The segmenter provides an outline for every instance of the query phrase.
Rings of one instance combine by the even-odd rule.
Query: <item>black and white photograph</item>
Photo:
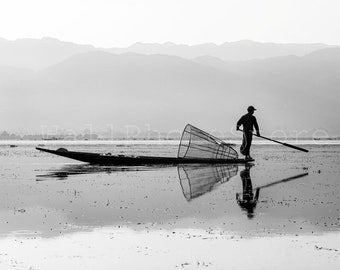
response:
[[[340,0],[30,0],[0,0],[0,270],[22,269],[27,270],[203,270],[245,269],[262,270],[339,270],[340,264]]]

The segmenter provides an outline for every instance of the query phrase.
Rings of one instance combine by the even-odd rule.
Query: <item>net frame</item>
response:
[[[231,147],[231,145],[216,137],[198,128],[191,125],[192,124],[187,124],[183,131],[180,142],[178,150],[178,158],[193,159],[237,159],[238,155],[237,151]]]

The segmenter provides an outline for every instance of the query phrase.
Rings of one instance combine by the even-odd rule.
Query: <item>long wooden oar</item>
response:
[[[267,140],[283,145],[287,147],[288,147],[301,151],[305,152],[309,152],[309,150],[302,148],[300,148],[300,147],[285,143],[275,140],[253,133],[253,135]],[[243,130],[239,129],[239,130],[243,132]]]

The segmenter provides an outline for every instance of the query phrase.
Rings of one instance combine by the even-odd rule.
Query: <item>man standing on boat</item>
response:
[[[259,127],[257,123],[256,117],[253,115],[255,110],[256,110],[253,106],[249,106],[247,110],[248,112],[247,114],[243,115],[237,123],[237,130],[240,130],[240,126],[243,125],[243,139],[242,144],[240,148],[240,152],[244,155],[246,159],[253,159],[250,155],[250,149],[252,141],[253,131],[255,127],[255,129],[258,137],[259,135],[260,137]]]

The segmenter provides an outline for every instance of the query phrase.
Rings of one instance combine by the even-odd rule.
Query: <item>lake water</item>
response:
[[[278,145],[258,144],[253,146],[252,155],[256,160],[252,166],[239,165],[225,166],[151,166],[127,167],[93,166],[34,150],[35,144],[44,143],[46,148],[66,147],[70,150],[119,154],[177,156],[177,144],[173,142],[118,142],[113,143],[45,142],[25,142],[1,143],[0,151],[0,269],[94,269],[220,269],[232,268],[279,269],[300,269],[305,266],[311,269],[340,269],[340,145],[336,143],[330,144],[304,144],[310,153],[299,152]],[[8,144],[15,144],[19,147],[10,148]]]

